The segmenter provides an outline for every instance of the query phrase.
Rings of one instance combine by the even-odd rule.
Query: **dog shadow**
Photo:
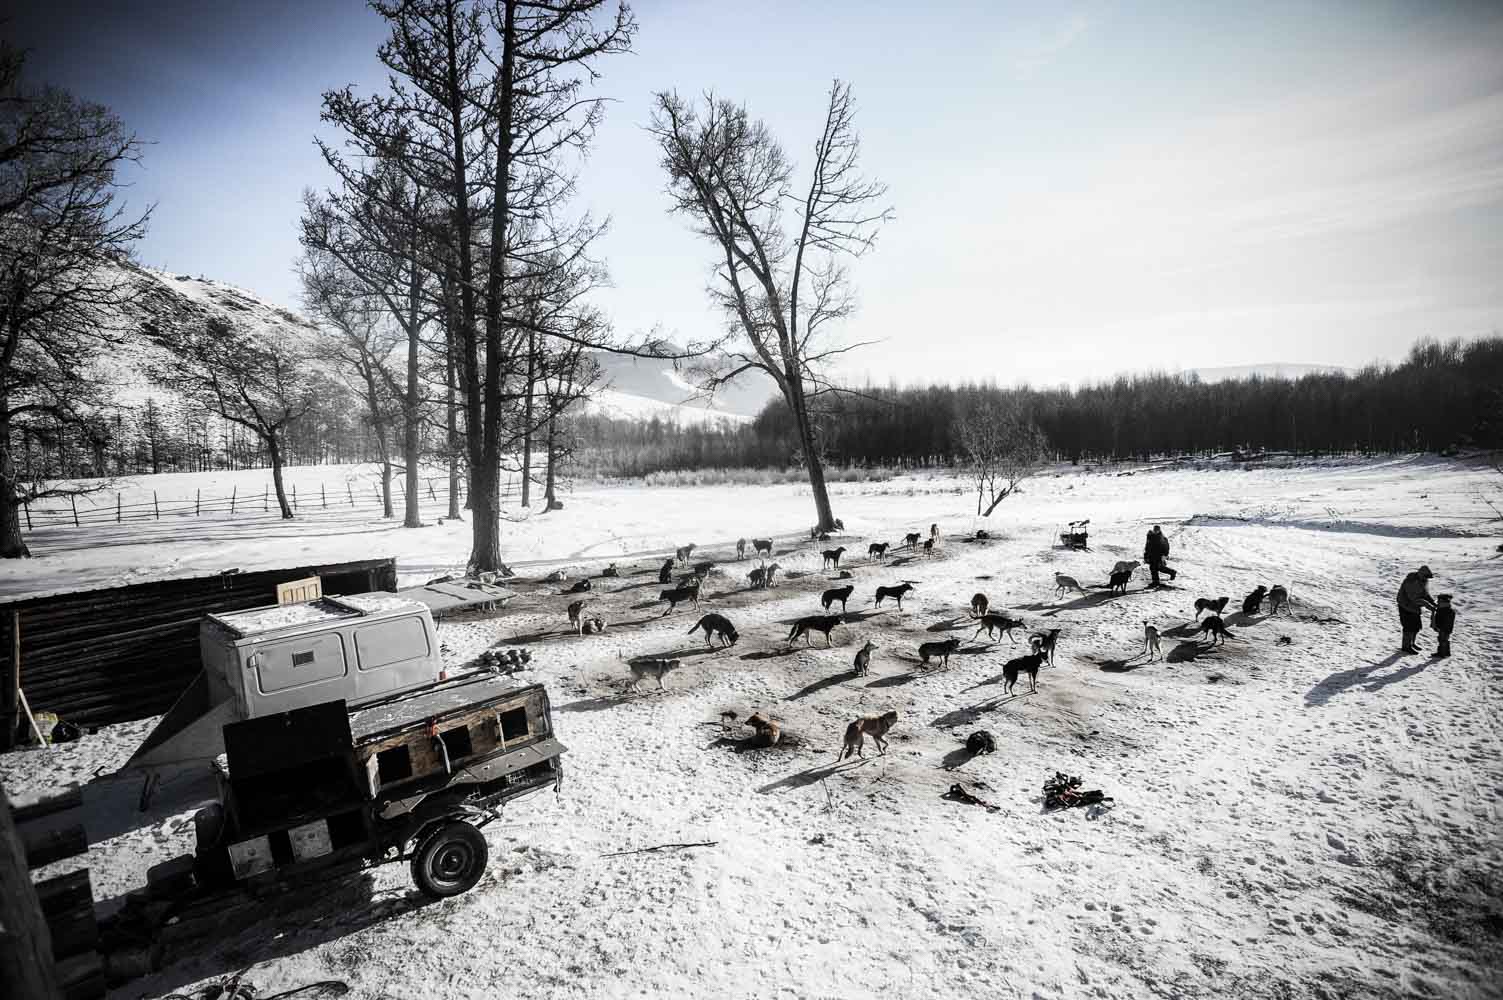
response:
[[[561,712],[582,713],[601,711],[609,709],[625,703],[632,699],[637,693],[628,691],[612,695],[604,695],[582,699],[557,706],[557,710]]]
[[[940,762],[940,767],[947,771],[952,771],[974,759],[977,755],[972,753],[966,746],[962,745],[949,751]]]
[[[1161,636],[1165,637],[1186,638],[1186,639],[1199,634],[1198,624],[1194,621],[1190,621],[1174,627],[1161,630]]]
[[[1258,624],[1272,616],[1265,614],[1248,614],[1238,611],[1224,617],[1223,621],[1229,626],[1248,626]]]
[[[1054,616],[1061,612],[1066,611],[1095,608],[1119,598],[1129,595],[1110,591],[1097,591],[1096,593],[1083,595],[1064,605],[1055,605],[1050,610],[1043,612],[1045,617]],[[1133,591],[1134,595],[1145,591]]]
[[[575,631],[571,628],[555,630],[539,630],[534,632],[515,635],[505,641],[507,645],[523,645],[542,642],[552,639],[576,635]]]
[[[928,632],[940,632],[962,630],[975,624],[975,620],[968,619],[961,617],[954,617],[930,624],[927,628]]]
[[[1023,695],[999,695],[999,696],[949,711],[935,718],[931,723],[933,727],[946,729],[972,724],[980,720],[987,714]]]
[[[1406,654],[1395,652],[1379,661],[1335,672],[1315,684],[1306,694],[1304,699],[1306,707],[1322,707],[1338,694],[1367,681],[1373,673],[1391,666],[1405,658]],[[1377,691],[1389,685],[1413,676],[1425,668],[1429,661],[1424,661],[1414,666],[1405,668],[1372,680],[1364,689],[1370,691]]]
[[[882,676],[868,683],[866,688],[886,688],[904,685],[930,674],[931,670],[912,670],[905,673]]]
[[[797,701],[825,689],[860,676],[852,669],[814,681],[798,691],[785,697],[783,701]]]
[[[879,609],[874,609],[867,610],[860,610],[846,614],[846,624],[854,624],[866,621],[872,618],[885,613],[887,609],[883,608]]]
[[[1216,646],[1206,645],[1196,640],[1188,640],[1177,643],[1164,658],[1165,662],[1173,663],[1192,662],[1201,656],[1214,652]]]
[[[630,610],[636,611],[640,611],[662,605],[664,602],[657,600],[636,603],[630,606]]]
[[[757,794],[770,794],[786,789],[798,789],[814,784],[828,777],[854,770],[871,762],[877,758],[855,757],[843,761],[817,765],[785,777],[756,789]]]
[[[794,655],[799,651],[799,647],[785,647],[764,649],[741,655],[740,659],[744,661],[757,661],[781,658]]]
[[[1105,672],[1120,673],[1130,672],[1146,666],[1155,661],[1144,658],[1139,662],[1140,657],[1145,657],[1142,652],[1129,658],[1123,659],[1107,659],[1095,661],[1100,669]]]

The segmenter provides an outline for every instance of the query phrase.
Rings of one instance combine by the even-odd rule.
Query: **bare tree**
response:
[[[381,321],[389,315],[383,305],[373,301],[365,280],[350,274],[340,259],[326,252],[307,250],[298,269],[303,283],[305,304],[312,316],[328,326],[326,355],[347,387],[363,401],[367,420],[375,436],[381,467],[381,492],[384,517],[393,518],[391,429],[397,418],[410,415],[398,378],[391,371],[391,360],[396,356],[401,338]],[[416,478],[409,475],[406,491],[408,516],[416,506]],[[408,449],[405,459],[410,464],[416,460],[416,448]]]
[[[314,403],[313,367],[309,349],[317,329],[304,326],[275,328],[253,331],[235,328],[223,319],[215,316],[202,325],[184,329],[164,329],[149,321],[145,333],[169,352],[168,360],[154,374],[159,382],[216,416],[246,428],[258,438],[267,450],[273,473],[273,481],[282,517],[290,520],[294,515],[285,493],[282,472],[284,457],[283,440],[289,426],[309,411]]]
[[[859,173],[859,137],[854,126],[855,106],[849,85],[837,80],[831,86],[824,128],[814,147],[814,162],[807,188],[799,195],[793,187],[793,165],[764,122],[750,119],[745,108],[708,93],[699,109],[672,92],[658,92],[650,130],[659,143],[675,210],[693,218],[697,231],[717,245],[717,258],[709,291],[747,347],[730,353],[728,365],[699,371],[708,392],[750,370],[766,372],[778,386],[790,410],[807,467],[820,528],[833,529],[835,520],[826,487],[816,428],[816,402],[823,394],[839,391],[829,380],[824,364],[861,344],[833,345],[821,337],[828,325],[851,315],[855,305],[844,262],[868,251],[891,210],[881,206],[887,188]],[[790,226],[785,208],[794,206]]]
[[[79,427],[93,415],[99,393],[92,362],[100,350],[123,335],[115,324],[118,309],[138,295],[127,263],[132,245],[143,235],[148,214],[132,218],[115,204],[117,169],[139,159],[140,143],[108,109],[55,89],[27,90],[22,85],[23,54],[0,42],[0,557],[28,557],[20,526],[21,506],[42,498],[81,492],[80,487],[56,481],[63,469],[45,460],[47,452],[16,449],[17,438]]]
[[[1039,471],[1047,449],[1046,438],[1029,416],[1012,408],[989,401],[974,406],[957,419],[956,436],[963,453],[963,473],[975,482],[977,491],[977,516],[989,516],[1001,502],[1018,490],[1021,483]]]

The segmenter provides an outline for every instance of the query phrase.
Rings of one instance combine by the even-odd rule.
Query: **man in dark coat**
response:
[[[1164,564],[1170,552],[1170,543],[1159,525],[1154,525],[1146,537],[1143,561],[1149,567],[1151,576],[1151,587],[1161,586],[1159,577],[1161,572],[1167,573],[1172,581],[1176,576],[1176,571]]]
[[[1401,651],[1407,655],[1420,652],[1414,641],[1422,628],[1421,614],[1426,607],[1434,612],[1436,605],[1428,592],[1428,582],[1434,575],[1427,565],[1407,575],[1399,588],[1396,598],[1403,637]]]

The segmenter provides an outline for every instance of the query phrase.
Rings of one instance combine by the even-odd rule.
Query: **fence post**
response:
[[[381,491],[373,486],[373,491],[375,494],[376,503],[379,508],[383,503]]]
[[[158,496],[157,492],[155,489],[153,493],[154,519],[160,519],[160,514]]]
[[[200,516],[201,502],[201,488],[196,490],[195,507],[195,517]]]
[[[117,524],[121,522],[121,493],[117,491]]]
[[[232,516],[234,515],[236,506],[236,501],[238,489],[238,483],[232,487],[231,512]]]
[[[325,488],[324,484],[321,481],[320,488],[322,509],[327,509],[327,502]]]
[[[79,527],[79,521],[76,508],[76,495],[70,495],[70,502],[72,507],[73,519],[75,527]]]
[[[353,508],[355,504],[353,496],[352,487],[347,480],[347,492],[349,499],[350,506]]]
[[[432,478],[427,480],[428,489],[431,500],[436,501],[436,495],[434,491]]]
[[[263,514],[269,510],[268,503],[269,487],[263,486]]]
[[[294,510],[298,509],[297,493],[295,484],[293,484],[292,489],[292,497]]]

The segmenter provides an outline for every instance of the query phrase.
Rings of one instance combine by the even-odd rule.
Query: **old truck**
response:
[[[488,851],[481,829],[497,817],[501,804],[534,790],[561,787],[563,746],[555,735],[546,689],[485,670],[447,676],[429,608],[392,594],[364,594],[207,616],[200,629],[203,671],[126,765],[146,772],[166,766],[211,766],[219,795],[194,815],[195,853],[157,867],[149,876],[156,890],[195,896],[223,891],[248,891],[375,864],[408,860],[416,886],[431,897],[455,895],[471,888],[484,872]]]

